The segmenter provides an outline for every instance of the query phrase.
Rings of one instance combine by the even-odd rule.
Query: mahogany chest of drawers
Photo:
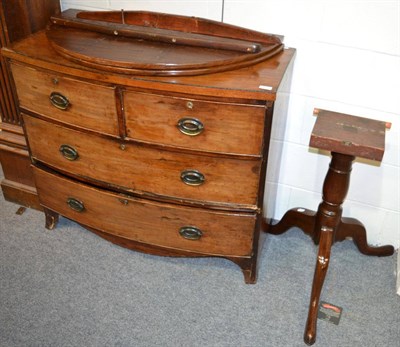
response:
[[[294,49],[288,49],[261,63],[235,70],[196,76],[138,76],[98,70],[61,57],[51,46],[44,32],[39,32],[3,51],[12,72],[31,157],[39,200],[45,211],[47,227],[54,228],[59,214],[77,222],[103,237],[122,246],[158,255],[179,256],[214,256],[228,258],[241,266],[247,283],[256,282],[257,257],[259,250],[268,154],[274,105],[278,90],[294,56]]]

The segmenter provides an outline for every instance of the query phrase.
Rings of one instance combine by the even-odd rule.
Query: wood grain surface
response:
[[[214,255],[221,255],[250,256],[252,249],[252,239],[256,218],[255,214],[222,213],[203,209],[197,209],[153,202],[115,194],[72,181],[60,176],[35,168],[34,173],[41,203],[46,207],[82,224],[126,239],[169,248],[173,250],[182,250],[198,252]],[[200,240],[188,240],[182,237],[179,233],[180,228],[186,226],[195,226],[203,232]],[[72,197],[83,203],[85,211],[79,212],[72,210],[67,203],[67,199]]]
[[[20,107],[38,113],[47,118],[89,129],[117,136],[119,134],[115,95],[115,88],[111,86],[107,86],[69,78],[54,71],[42,71],[18,64],[12,63],[11,68],[17,91]],[[50,101],[50,95],[54,92],[60,93],[68,99],[69,105],[66,110],[61,110],[53,106]]]
[[[123,143],[123,148],[118,140],[102,137],[92,134],[87,134],[32,117],[24,115],[24,121],[31,151],[32,157],[37,160],[63,171],[76,176],[101,182],[104,186],[112,184],[126,191],[149,196],[162,196],[177,200],[186,200],[203,204],[213,204],[232,208],[257,209],[259,177],[261,166],[261,160],[245,160],[215,157],[171,151],[128,143]],[[198,186],[193,186],[183,183],[180,177],[183,170],[196,170],[202,173],[205,178],[204,183]],[[67,145],[75,149],[79,155],[78,160],[71,161],[66,159],[60,152],[60,145]]]
[[[260,156],[262,153],[265,106],[233,104],[203,101],[192,98],[172,97],[154,94],[141,93],[132,91],[125,91],[124,99],[127,133],[128,138],[167,145],[214,152]],[[179,131],[177,124],[182,118],[188,118],[200,121],[204,128],[202,132],[195,136],[186,135]]]

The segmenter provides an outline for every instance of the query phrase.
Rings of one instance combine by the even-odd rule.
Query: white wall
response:
[[[142,10],[176,14],[202,17],[217,20],[221,20],[222,8],[222,0],[146,0],[142,1],[130,0],[91,0],[87,1],[81,0],[60,0],[62,10],[70,8],[93,10]]]
[[[272,141],[283,142],[283,152],[280,175],[273,184],[277,187],[277,206],[270,217],[280,219],[287,209],[300,206],[315,210],[321,199],[321,189],[330,157],[309,149],[308,142],[315,119],[311,112],[315,107],[392,122],[392,129],[386,133],[386,152],[381,165],[359,160],[354,165],[349,193],[344,206],[344,215],[357,218],[366,225],[370,244],[391,244],[398,248],[400,243],[400,90],[400,0],[259,0],[247,1],[225,0],[223,17],[226,22],[266,32],[285,35],[285,45],[297,48],[297,53],[290,96],[286,131],[277,131]],[[222,0],[174,1],[139,1],[95,0],[91,1],[61,0],[63,10],[69,7],[91,9],[139,9],[198,16],[220,20],[222,13]]]

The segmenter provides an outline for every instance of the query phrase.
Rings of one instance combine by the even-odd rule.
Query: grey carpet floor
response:
[[[7,202],[1,197],[0,202],[0,347],[31,346],[125,346],[150,347],[154,346],[223,347],[305,346],[302,340],[317,249],[309,238],[299,230],[293,229],[280,236],[268,236],[260,261],[258,281],[256,285],[245,285],[240,268],[225,259],[182,259],[151,256],[135,252],[113,245],[63,217],[55,231],[45,231],[43,214],[30,209],[20,216],[15,214],[18,206]],[[395,256],[384,258],[369,257],[359,254],[352,242],[346,241],[333,246],[330,266],[321,299],[344,308],[339,326],[319,320],[316,346],[400,346],[400,297],[395,294]]]

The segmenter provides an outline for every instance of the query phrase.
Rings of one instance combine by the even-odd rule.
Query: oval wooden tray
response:
[[[47,37],[56,51],[63,56],[81,64],[99,69],[129,74],[170,76],[171,75],[196,75],[231,70],[255,64],[265,60],[281,51],[283,46],[280,36],[266,34],[235,26],[201,18],[172,15],[152,12],[130,11],[93,12],[74,10],[68,10],[59,15],[51,17],[51,23],[47,30]]]

